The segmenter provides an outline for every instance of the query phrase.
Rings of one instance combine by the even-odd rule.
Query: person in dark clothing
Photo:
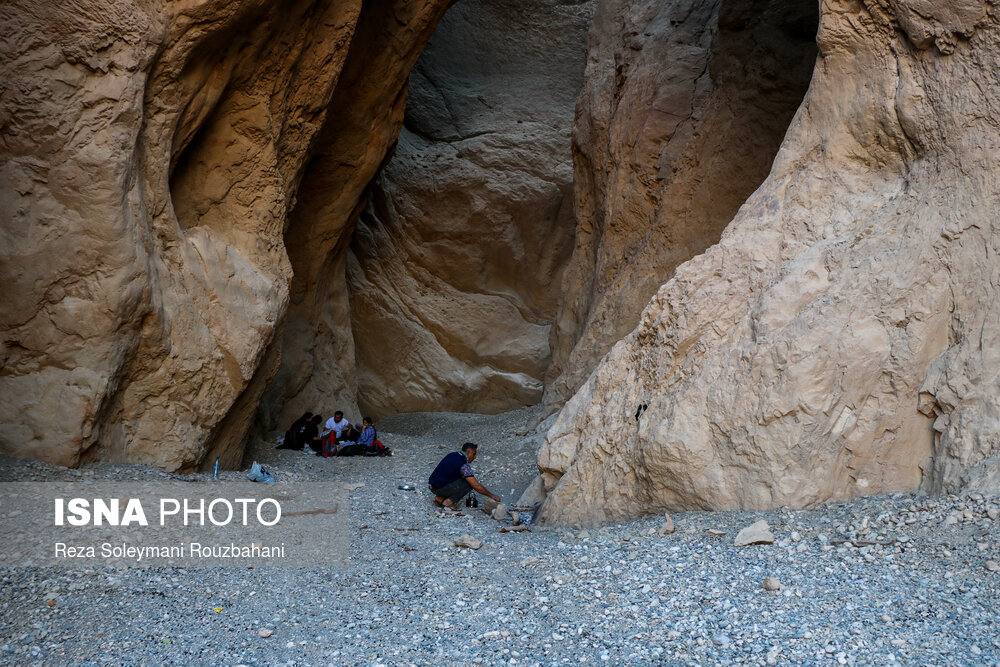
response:
[[[308,448],[315,452],[320,451],[322,446],[319,436],[319,426],[322,422],[322,415],[315,415],[312,419],[304,423],[300,428],[298,432],[298,441],[304,451]]]
[[[313,414],[307,410],[303,415],[294,422],[286,433],[283,442],[275,448],[278,449],[300,449],[302,445],[298,442],[298,434],[303,425],[313,418]]]
[[[488,491],[476,478],[470,465],[477,455],[478,445],[467,441],[462,447],[462,451],[449,453],[439,463],[431,474],[428,481],[430,489],[435,495],[435,502],[442,507],[451,508],[461,501],[469,492],[473,490],[498,502],[501,500],[499,496]]]

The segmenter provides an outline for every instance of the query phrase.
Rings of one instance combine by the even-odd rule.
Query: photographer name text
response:
[[[270,545],[258,544],[205,544],[194,542],[183,544],[149,545],[134,545],[126,543],[114,544],[106,542],[97,545],[91,544],[72,545],[57,541],[54,545],[54,558],[59,559],[90,559],[94,558],[141,561],[155,559],[201,558],[222,559],[236,558],[245,559],[285,558],[285,544]]]

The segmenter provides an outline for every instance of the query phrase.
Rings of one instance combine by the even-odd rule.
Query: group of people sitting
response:
[[[307,411],[291,425],[278,449],[290,449],[314,452],[318,456],[349,456],[364,455],[387,456],[392,454],[378,439],[371,417],[364,417],[360,427],[351,424],[344,416],[343,412],[338,410],[324,425],[324,431],[319,430],[324,418],[320,415],[315,415]]]
[[[379,442],[371,417],[364,417],[360,429],[345,418],[343,412],[338,410],[324,425],[325,429],[321,432],[322,416],[306,412],[291,425],[278,449],[292,449],[313,452],[320,456],[391,455],[391,451]],[[428,486],[438,507],[453,511],[470,492],[475,491],[499,503],[501,498],[484,487],[477,479],[471,465],[478,453],[478,445],[467,441],[458,452],[449,453],[439,462],[428,479]]]

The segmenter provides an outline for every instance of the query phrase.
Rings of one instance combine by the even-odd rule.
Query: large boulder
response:
[[[857,495],[922,488],[932,491],[1000,487],[1000,308],[994,294],[1000,279],[996,210],[1000,200],[997,168],[1000,22],[995,4],[973,0],[951,3],[887,1],[823,3],[817,40],[819,52],[808,93],[762,186],[746,201],[716,245],[682,265],[646,306],[637,328],[617,343],[561,412],[538,457],[549,494],[539,516],[541,521],[591,523],[670,509],[800,506]],[[610,163],[614,176],[629,167]]]

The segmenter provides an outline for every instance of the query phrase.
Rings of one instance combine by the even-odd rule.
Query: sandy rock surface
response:
[[[876,3],[841,12],[840,3],[824,4],[817,39],[820,53],[808,92],[785,137],[769,177],[741,208],[715,247],[682,265],[646,306],[638,327],[615,346],[561,412],[538,459],[549,494],[541,514],[545,522],[588,523],[677,508],[763,508],[784,505],[805,506],[835,498],[919,488],[934,492],[1000,490],[1000,423],[994,417],[1000,401],[1000,359],[993,294],[1000,272],[995,211],[1000,191],[996,161],[1000,140],[994,124],[1000,23],[997,8],[983,1],[940,6],[926,14],[924,2]]]
[[[31,1],[6,3],[0,10],[3,38],[0,60],[4,160],[0,175],[4,243],[0,243],[0,281],[8,288],[0,315],[2,374],[0,378],[0,451],[71,465],[90,460],[148,462],[166,469],[189,471],[219,455],[227,465],[237,465],[262,394],[278,369],[281,327],[291,299],[294,314],[305,297],[296,284],[320,282],[306,269],[326,263],[325,249],[336,245],[358,196],[378,168],[401,123],[406,75],[448,2],[394,2],[363,6],[361,2],[213,0],[197,3],[82,2],[43,7]],[[349,174],[338,181],[337,195],[354,200],[336,205],[330,219],[310,220],[308,230],[299,230],[291,211],[310,199],[302,192],[304,167],[318,145],[336,160],[351,152]],[[362,122],[366,131],[352,133],[348,148],[336,140],[340,131]],[[370,81],[345,93],[341,85],[354,78]],[[300,331],[293,316],[284,331]],[[367,153],[358,157],[349,146],[363,146]],[[308,262],[297,250],[308,245]]]
[[[546,401],[560,404],[576,391],[611,347],[633,330],[644,307],[677,266],[716,243],[739,208],[767,176],[777,150],[809,84],[816,53],[817,4],[811,0],[682,1],[606,0],[599,2],[589,36],[587,66],[573,130],[575,210],[577,225],[573,255],[563,279],[563,299],[554,330],[553,363],[547,374]]]
[[[361,217],[347,261],[347,281],[351,297],[350,319],[355,343],[359,400],[364,409],[379,414],[432,410],[499,412],[539,402],[551,356],[550,331],[560,304],[561,277],[573,245],[571,135],[574,105],[582,82],[586,55],[585,40],[595,2],[464,0],[448,11],[412,72],[403,129],[392,158],[374,185],[371,202]]]

